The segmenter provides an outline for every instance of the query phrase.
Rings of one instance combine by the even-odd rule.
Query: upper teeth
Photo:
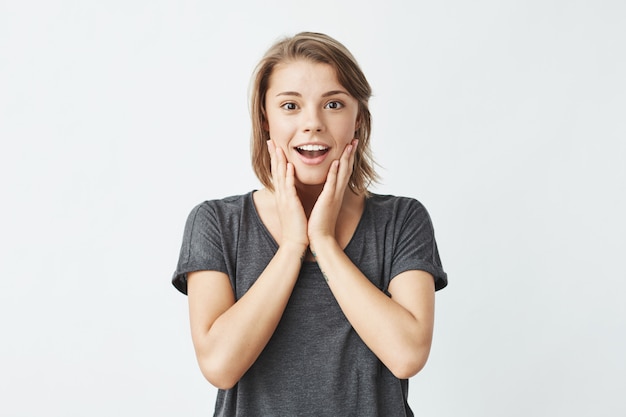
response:
[[[307,151],[322,151],[327,149],[327,147],[319,145],[314,145],[311,144],[309,145],[298,146],[299,151],[300,150]]]

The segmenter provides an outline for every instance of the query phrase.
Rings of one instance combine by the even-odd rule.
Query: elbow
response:
[[[229,378],[221,378],[218,376],[212,376],[210,377],[205,374],[206,375],[204,375],[208,382],[210,383],[215,387],[221,390],[228,390],[232,388],[237,384],[238,380],[234,380]]]
[[[218,363],[212,363],[208,360],[199,360],[199,365],[203,375],[208,382],[215,387],[222,390],[227,390],[233,388],[238,382],[241,376],[233,373],[231,368]]]
[[[414,362],[407,362],[390,368],[390,370],[395,377],[399,379],[408,379],[414,376],[422,370],[426,363],[425,361],[420,363]]]
[[[426,364],[428,358],[429,352],[421,350],[412,352],[406,355],[402,355],[395,358],[388,368],[395,377],[399,379],[408,379],[414,376],[422,370]]]

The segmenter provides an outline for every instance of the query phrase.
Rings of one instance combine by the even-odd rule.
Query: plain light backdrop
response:
[[[260,186],[250,169],[247,91],[254,65],[274,40],[304,30],[325,32],[341,41],[354,53],[372,85],[373,146],[383,180],[373,191],[412,196],[424,203],[431,213],[449,286],[437,294],[435,338],[429,364],[410,383],[410,403],[417,416],[626,416],[626,302],[626,220],[626,3],[619,1],[346,1],[285,2],[279,1],[14,1],[0,1],[0,416],[211,416],[216,391],[200,376],[189,335],[186,298],[170,285],[188,212],[202,200],[243,193]]]

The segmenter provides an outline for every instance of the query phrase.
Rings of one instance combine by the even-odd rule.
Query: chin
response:
[[[305,186],[323,186],[326,180],[326,176],[315,176],[312,175],[308,176],[303,176],[305,177],[298,176],[296,177],[296,181],[298,185]]]
[[[304,167],[296,170],[295,174],[297,183],[298,183],[304,186],[310,186],[323,185],[326,181],[328,173],[328,167]]]

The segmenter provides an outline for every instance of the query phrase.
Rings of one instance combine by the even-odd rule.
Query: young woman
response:
[[[408,379],[422,369],[429,354],[433,332],[434,292],[446,286],[448,280],[442,268],[429,215],[422,204],[411,198],[372,194],[366,187],[376,179],[370,151],[370,116],[368,105],[371,89],[356,61],[344,46],[326,35],[305,32],[272,45],[257,67],[251,96],[253,168],[264,188],[246,194],[205,202],[194,208],[187,221],[178,266],[172,281],[176,288],[188,295],[192,336],[199,367],[208,381],[219,388],[215,416],[383,416],[413,416],[407,401]]]

